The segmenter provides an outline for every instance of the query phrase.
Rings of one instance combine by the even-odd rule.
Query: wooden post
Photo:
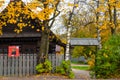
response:
[[[98,42],[99,44],[97,48],[97,52],[98,52],[98,50],[102,49],[101,40],[100,34],[100,30],[98,26],[99,24],[99,13],[98,11],[96,17],[97,29],[97,36]],[[97,53],[95,55],[95,66],[97,66],[97,58],[96,60],[97,56]],[[99,8],[99,0],[96,0],[97,4],[97,8]],[[97,71],[95,71],[95,79],[97,75]]]

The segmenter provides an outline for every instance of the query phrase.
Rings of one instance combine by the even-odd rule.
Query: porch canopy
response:
[[[70,41],[70,45],[73,46],[98,46],[99,44],[98,39],[96,38],[71,38]]]

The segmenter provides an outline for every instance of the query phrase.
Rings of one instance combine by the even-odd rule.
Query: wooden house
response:
[[[0,76],[24,76],[29,75],[36,74],[35,66],[37,65],[37,55],[39,51],[39,45],[37,44],[40,44],[41,36],[42,31],[35,31],[40,27],[36,25],[39,24],[34,20],[36,19],[31,19],[31,24],[35,26],[34,30],[28,27],[24,28],[22,32],[18,34],[14,32],[14,27],[18,26],[15,24],[11,24],[4,27],[3,28],[3,35],[0,35]],[[61,46],[65,48],[65,44],[64,44],[58,39],[57,38],[53,32],[51,30],[50,34],[51,36],[55,36],[55,37],[50,40],[49,59],[51,60],[53,68],[55,68],[55,65],[58,65],[56,64],[61,62],[60,61],[64,56],[59,58],[60,60],[57,60],[57,55],[56,57],[55,51],[56,47],[54,46],[58,45]],[[0,13],[1,14],[2,14],[6,12],[7,7]],[[16,51],[16,54],[14,54],[14,51]],[[11,4],[11,3],[12,2],[8,3]],[[10,0],[13,1],[15,0]],[[0,19],[1,21],[1,17]]]

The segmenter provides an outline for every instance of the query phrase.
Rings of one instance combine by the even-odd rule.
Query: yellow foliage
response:
[[[35,26],[30,27],[33,29],[34,27]]]
[[[0,0],[0,8],[2,6],[5,1],[6,0]]]
[[[100,27],[100,30],[104,30],[107,29],[107,24],[105,23],[104,25]]]
[[[36,29],[37,32],[40,32],[40,29]]]
[[[0,35],[2,35],[3,34],[1,29],[0,31]]]
[[[94,61],[90,60],[89,62],[88,60],[88,64],[91,66],[94,66]]]
[[[44,26],[42,26],[42,31],[44,31]]]
[[[109,0],[109,3],[113,3],[117,0]]]
[[[97,11],[95,12],[105,12],[106,10],[107,9],[103,6],[101,6],[95,10]]]
[[[88,61],[89,66],[90,64],[90,67],[93,67],[95,64],[95,55],[91,55],[91,59],[89,60]]]
[[[103,56],[107,58],[108,56],[108,55],[104,53]]]
[[[7,24],[17,24],[17,30],[16,27],[14,31],[17,33],[20,33],[21,32],[23,28],[29,26],[33,29],[35,26],[31,26],[31,24],[29,20],[28,23],[27,23],[23,20],[27,20],[31,19],[29,18],[35,19],[37,18],[41,20],[41,21],[48,20],[50,17],[53,12],[54,14],[54,9],[55,11],[56,7],[55,5],[60,1],[58,0],[46,0],[43,4],[41,1],[37,0],[33,0],[32,2],[26,5],[22,4],[22,1],[15,2],[11,2],[8,6],[6,11],[5,14],[1,14],[1,18],[3,19],[0,24],[1,24],[0,27],[0,34],[2,34],[2,28],[3,26],[7,26]],[[38,7],[41,8],[41,11],[33,12],[34,9],[35,11]],[[45,27],[42,27],[42,29],[43,31]],[[35,30],[38,31],[40,31],[40,29]],[[44,5],[47,5],[45,8]],[[42,26],[42,21],[41,23]],[[50,5],[52,6],[49,6]]]
[[[68,3],[68,6],[73,6],[78,7],[78,4]]]

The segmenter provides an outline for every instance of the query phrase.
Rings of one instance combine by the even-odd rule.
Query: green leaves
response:
[[[120,66],[119,68],[120,64],[120,35],[118,34],[119,35],[114,35],[103,45],[103,49],[98,52],[96,60],[98,60],[96,62],[96,66],[94,66],[93,71],[98,72],[96,74],[98,79],[99,78],[112,78],[117,75],[120,74]],[[120,75],[118,76],[119,78],[120,76]]]
[[[44,63],[43,64],[41,63],[36,66],[36,69],[38,73],[48,73],[52,70],[51,63],[50,61],[46,59]]]
[[[75,76],[70,67],[70,61],[69,60],[67,61],[62,61],[61,65],[59,66],[57,66],[56,71],[58,73],[63,74],[61,75],[66,75],[70,78],[73,79]]]

